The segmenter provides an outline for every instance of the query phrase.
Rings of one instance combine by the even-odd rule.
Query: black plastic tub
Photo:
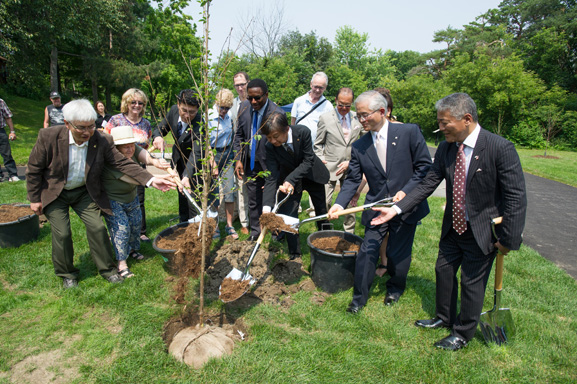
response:
[[[356,256],[357,252],[345,252],[342,254],[337,254],[324,251],[312,245],[312,241],[320,238],[333,237],[339,237],[349,242],[360,245],[363,240],[361,237],[344,231],[329,230],[327,231],[320,231],[312,233],[307,239],[307,243],[310,249],[311,263],[311,277],[316,286],[328,293],[333,293],[348,289],[353,286],[354,278]]]
[[[32,213],[29,215],[18,218],[18,220],[6,223],[0,223],[0,247],[3,248],[18,247],[26,243],[36,240],[39,235],[39,218],[36,214]],[[14,206],[29,207],[31,205],[22,204],[18,204]]]
[[[157,244],[160,238],[169,236],[173,234],[177,229],[182,228],[186,228],[189,224],[188,222],[184,222],[172,226],[165,229],[158,234],[154,239],[152,245],[155,250],[160,253],[164,260],[166,269],[169,273],[175,275],[179,275],[176,267],[174,263],[174,256],[177,250],[175,249],[165,249],[159,248]]]

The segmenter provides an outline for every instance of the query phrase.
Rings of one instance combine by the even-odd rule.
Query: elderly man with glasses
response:
[[[123,281],[116,267],[110,241],[101,216],[101,211],[111,214],[110,203],[101,183],[101,173],[106,163],[136,180],[141,185],[152,186],[163,191],[174,188],[174,184],[162,178],[154,177],[135,163],[121,154],[115,147],[111,137],[95,130],[96,113],[89,100],[73,100],[63,107],[64,124],[41,130],[36,143],[29,157],[27,172],[27,188],[31,209],[38,215],[44,213],[51,225],[52,233],[52,258],[55,274],[63,279],[63,285],[65,289],[78,286],[79,271],[73,264],[74,253],[69,213],[71,207],[84,223],[91,255],[100,275],[112,283],[119,283]]]

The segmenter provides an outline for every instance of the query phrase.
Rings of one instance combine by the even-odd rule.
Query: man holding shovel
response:
[[[393,197],[393,201],[397,201],[416,187],[425,176],[431,164],[431,159],[423,136],[416,124],[390,124],[386,117],[389,108],[384,97],[376,91],[366,91],[355,100],[357,116],[364,129],[369,132],[353,143],[348,175],[334,204],[329,211],[329,219],[335,219],[343,208],[347,206],[357,191],[365,174],[370,189],[365,198],[365,204],[376,202],[388,197]],[[387,288],[384,304],[390,306],[397,303],[404,291],[411,262],[412,247],[418,221],[425,217],[429,212],[428,202],[424,201],[394,220],[384,225],[374,225],[370,222],[377,214],[371,210],[363,212],[361,223],[365,226],[365,236],[355,262],[354,288],[352,300],[346,311],[355,315],[366,305],[374,278],[380,248],[385,235],[389,232],[389,239],[387,247],[389,279],[386,284]]]
[[[265,145],[266,151],[266,162],[270,175],[266,178],[263,195],[263,213],[270,212],[275,200],[275,193],[277,189],[286,194],[292,194],[291,198],[279,208],[279,213],[286,214],[293,217],[298,217],[298,208],[304,189],[308,192],[315,206],[319,207],[317,212],[320,216],[326,213],[325,183],[329,181],[330,175],[328,170],[319,158],[314,154],[312,146],[311,132],[306,126],[298,125],[289,126],[286,114],[282,112],[274,112],[268,118],[261,130],[266,137],[268,141]],[[300,245],[298,235],[286,233],[286,237],[291,261],[301,256]],[[319,221],[317,225],[320,231],[323,222]]]
[[[375,225],[383,223],[408,210],[431,195],[444,178],[446,189],[447,208],[444,215],[438,257],[436,265],[436,315],[433,319],[417,320],[415,325],[426,329],[449,328],[452,334],[435,343],[436,347],[448,350],[462,349],[474,336],[481,313],[487,282],[497,250],[504,254],[519,249],[525,221],[527,203],[524,178],[519,158],[513,144],[501,137],[482,129],[478,122],[476,105],[470,96],[464,93],[456,93],[439,100],[436,104],[438,125],[445,138],[436,151],[434,164],[422,183],[392,208],[373,208],[382,214],[371,222]],[[456,273],[461,267],[461,312],[457,315],[458,288]],[[503,216],[502,224],[497,227],[497,239],[492,234],[491,219]]]

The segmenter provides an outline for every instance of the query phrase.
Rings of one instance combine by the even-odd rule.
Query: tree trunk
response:
[[[53,46],[51,51],[50,58],[50,79],[51,91],[59,91],[58,67],[58,50],[56,46]]]
[[[111,94],[110,89],[108,85],[106,85],[105,90],[106,104],[106,108],[108,112],[108,113],[113,114],[112,111],[113,111],[111,98]]]
[[[98,86],[97,81],[95,76],[93,76],[91,80],[92,90],[92,95],[93,103],[96,107],[96,103],[99,98],[98,95]]]

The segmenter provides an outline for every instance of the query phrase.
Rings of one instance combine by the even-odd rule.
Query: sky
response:
[[[346,1],[342,0],[243,0],[213,0],[210,7],[210,38],[209,49],[214,53],[221,53],[223,46],[228,47],[227,37],[233,27],[230,49],[235,50],[238,44],[238,35],[241,30],[240,25],[253,14],[271,15],[274,2],[284,5],[284,18],[288,31],[297,30],[303,35],[315,30],[317,36],[326,37],[333,44],[336,31],[341,26],[348,25],[360,33],[368,33],[368,43],[371,48],[398,51],[412,50],[423,53],[444,48],[443,44],[432,42],[435,31],[443,30],[449,27],[460,29],[491,8],[497,8],[501,0],[407,0],[403,1],[375,0]],[[190,3],[185,12],[192,16],[198,27],[197,35],[202,36],[202,25],[198,22],[202,9],[194,0]]]

